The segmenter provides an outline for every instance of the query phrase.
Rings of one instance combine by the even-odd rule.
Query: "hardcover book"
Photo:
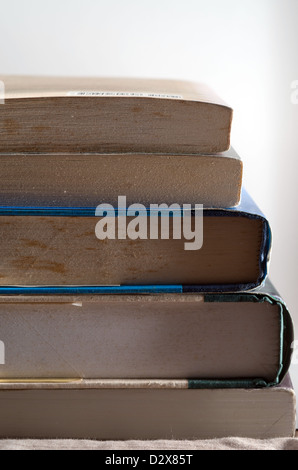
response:
[[[288,370],[292,351],[293,327],[288,308],[268,280],[264,287],[248,292],[224,293],[156,293],[148,288],[141,293],[136,290],[120,294],[115,289],[114,294],[48,295],[30,295],[0,296],[0,338],[5,346],[5,361],[0,367],[0,378],[4,380],[64,379],[187,379],[190,388],[248,388],[274,386],[282,380]]]
[[[5,104],[1,109],[0,121],[1,137],[1,151],[10,153],[17,152],[61,152],[70,153],[91,152],[108,153],[129,152],[162,153],[213,153],[226,151],[229,147],[232,118],[232,109],[207,86],[184,81],[118,78],[73,78],[0,76],[5,88]]]
[[[138,211],[124,208],[114,212],[115,217],[109,216],[109,210],[101,212],[99,216],[95,207],[54,207],[49,204],[45,206],[0,206],[1,263],[0,268],[2,292],[20,292],[28,287],[62,287],[64,292],[69,292],[69,288],[80,286],[90,292],[93,288],[104,286],[172,285],[177,289],[188,291],[234,291],[251,289],[261,284],[266,278],[271,245],[271,233],[269,223],[250,197],[243,190],[241,204],[234,208],[222,209],[204,208],[202,217],[196,217],[196,210],[186,212],[192,217],[186,217],[183,211],[149,210],[145,208],[137,215]],[[161,237],[160,232],[151,237],[151,227],[159,229],[155,223],[163,224],[166,220],[168,230],[166,239]],[[101,227],[115,224],[112,235],[97,232],[98,222]],[[184,224],[187,219],[191,221],[192,227],[191,238],[185,235]],[[174,228],[178,218],[180,237],[175,236]],[[131,224],[136,229],[132,238],[130,234]],[[141,235],[138,225],[146,229]]]

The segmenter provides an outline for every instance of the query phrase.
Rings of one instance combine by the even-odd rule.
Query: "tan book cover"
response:
[[[106,381],[100,380],[63,383],[0,383],[0,438],[83,439],[116,440],[197,439],[205,439],[237,436],[235,437],[258,438],[293,437],[295,432],[295,418],[296,396],[288,377],[280,386],[260,389],[187,389],[187,381],[128,381],[122,380]]]
[[[26,153],[0,154],[0,175],[1,205],[33,206],[38,202],[42,206],[80,206],[95,207],[102,202],[117,205],[119,195],[125,195],[128,204],[140,203],[145,205],[165,203],[170,205],[174,203],[195,205],[202,204],[207,207],[234,207],[239,203],[242,185],[242,160],[232,147],[228,151],[216,154],[173,154],[169,155],[165,154],[120,153],[116,154],[80,153]]]
[[[183,81],[127,78],[88,78],[0,76],[4,86],[4,104],[1,109],[0,124],[2,131],[1,152],[87,152],[110,153],[116,152],[179,153],[210,153],[227,151],[229,147],[233,110],[206,85]]]
[[[290,315],[283,301],[268,281],[264,287],[248,292],[198,294],[194,293],[109,294],[61,295],[0,295],[0,339],[5,347],[5,359],[0,366],[0,380],[74,379],[168,379],[190,380],[192,387],[225,387],[253,386],[257,383],[263,386],[271,386],[281,381],[288,370],[292,351],[293,327]]]

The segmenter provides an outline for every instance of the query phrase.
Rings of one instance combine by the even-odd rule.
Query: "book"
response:
[[[293,330],[292,320],[285,304],[268,279],[264,287],[248,292],[190,294],[160,293],[148,292],[142,294],[131,291],[126,294],[76,295],[32,295],[0,296],[0,339],[5,346],[5,361],[0,367],[0,379],[117,379],[186,379],[195,387],[208,388],[223,387],[270,387],[280,382],[288,371],[292,352]]]
[[[1,109],[0,121],[1,135],[1,151],[10,153],[17,152],[55,152],[76,153],[85,152],[108,153],[129,152],[162,153],[212,153],[223,152],[229,149],[232,118],[232,109],[210,89],[205,85],[185,81],[123,78],[89,78],[0,76],[5,88],[4,96],[5,104]]]
[[[0,206],[1,263],[0,270],[0,293],[21,293],[23,287],[63,287],[66,293],[69,287],[76,286],[93,291],[98,286],[161,285],[172,285],[177,289],[188,291],[200,289],[204,291],[247,290],[259,286],[266,278],[271,246],[271,234],[270,225],[248,194],[243,189],[241,204],[234,208],[182,211],[182,207],[171,210],[145,208],[141,210],[129,207],[103,210],[99,213],[98,208],[37,206],[38,199],[35,206]]]
[[[242,182],[242,161],[234,149],[230,148],[227,152],[215,154],[177,155],[129,153],[113,154],[87,154],[73,153],[51,154],[47,153],[29,154],[0,154],[1,205],[35,205],[38,200],[39,205],[66,206],[73,205],[78,207],[82,205],[95,206],[102,202],[117,205],[119,195],[125,195],[128,204],[140,203],[146,205],[157,203],[203,204],[208,207],[234,207],[240,202]]]
[[[61,438],[111,440],[204,439],[236,436],[237,437],[258,438],[293,437],[295,430],[295,395],[289,376],[279,386],[258,389],[188,389],[187,381],[165,381],[85,380],[79,382],[51,383],[34,382],[28,383],[0,383],[0,438],[45,438],[50,439]]]

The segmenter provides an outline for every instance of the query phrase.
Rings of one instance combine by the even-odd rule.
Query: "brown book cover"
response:
[[[287,380],[279,386],[269,388],[245,389],[189,389],[186,381],[132,381],[116,380],[110,381],[95,380],[63,383],[40,383],[42,382],[0,384],[0,438],[30,438],[53,439],[62,438],[112,440],[203,439],[230,437],[262,438],[293,437],[295,432],[295,415],[296,399],[291,383]]]
[[[4,84],[4,104],[1,108],[0,127],[3,131],[1,137],[1,152],[61,152],[70,153],[77,152],[117,153],[125,152],[158,153],[211,153],[227,151],[229,147],[233,110],[206,85],[182,81],[149,79],[107,78],[103,77],[93,78],[0,76]]]

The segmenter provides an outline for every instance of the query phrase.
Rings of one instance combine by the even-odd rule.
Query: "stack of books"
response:
[[[92,438],[108,440],[151,439],[201,439],[231,436],[272,438],[293,436],[295,428],[295,396],[288,373],[291,359],[293,332],[292,316],[267,276],[271,244],[270,224],[242,186],[242,161],[230,144],[233,110],[207,87],[191,83],[163,80],[2,77],[5,87],[5,100],[0,109],[1,153],[0,254],[0,437],[21,438]]]

